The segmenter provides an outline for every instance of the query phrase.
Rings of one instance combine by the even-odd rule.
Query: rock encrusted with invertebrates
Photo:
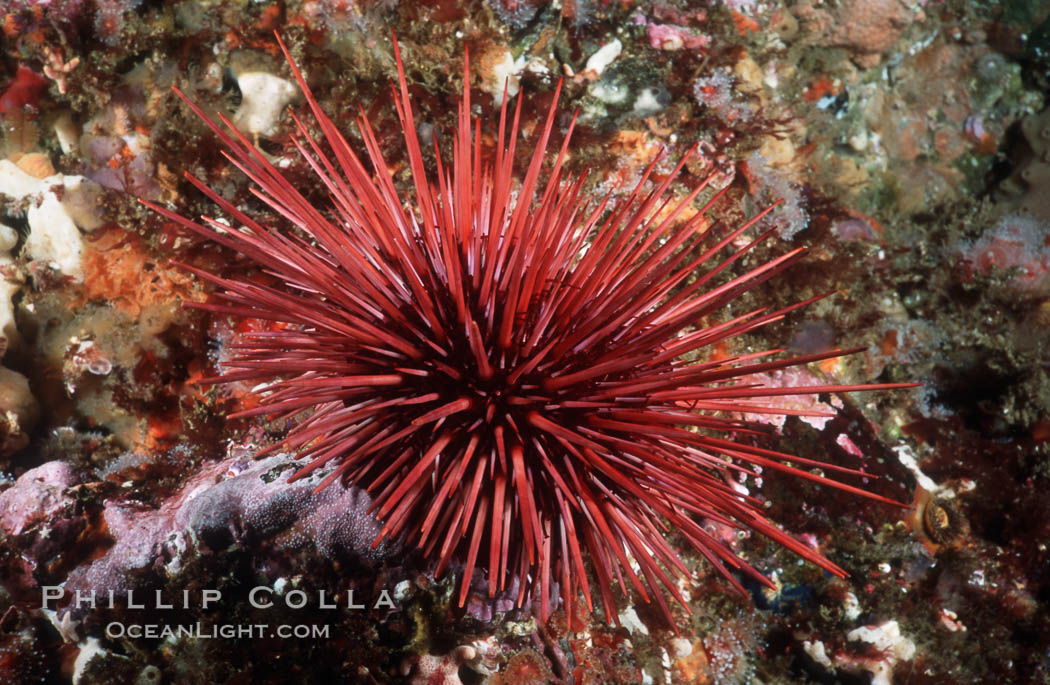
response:
[[[78,226],[54,255],[81,253],[79,284],[24,246],[44,207],[73,193],[22,191],[13,174],[0,174],[0,245],[6,368],[29,381],[10,386],[17,404],[0,489],[26,488],[30,469],[56,460],[74,470],[74,482],[49,486],[62,505],[39,512],[19,535],[0,539],[0,681],[111,682],[302,678],[389,681],[418,654],[450,655],[458,645],[473,645],[496,677],[621,682],[712,679],[721,668],[767,680],[858,678],[889,671],[881,637],[915,650],[894,650],[894,679],[1045,681],[1050,663],[1029,645],[1050,640],[1050,623],[1036,601],[1045,594],[1047,418],[1043,246],[1009,227],[1019,206],[1039,208],[1039,173],[1020,174],[1039,154],[1031,122],[1044,121],[1049,25],[1039,3],[824,3],[730,0],[705,3],[486,2],[366,3],[338,0],[255,3],[11,2],[0,11],[0,158],[42,188],[41,178],[90,177],[102,188],[73,203],[100,223]],[[62,583],[73,569],[107,557],[115,545],[104,512],[121,510],[144,524],[208,468],[232,458],[228,482],[254,450],[279,440],[286,425],[248,418],[223,424],[222,414],[252,405],[250,384],[195,385],[230,357],[236,336],[268,325],[179,309],[179,300],[205,297],[196,279],[169,262],[173,259],[216,273],[250,274],[247,263],[138,206],[130,192],[145,193],[188,216],[213,213],[211,202],[177,177],[188,168],[237,206],[258,209],[247,179],[228,166],[211,132],[170,93],[173,82],[208,112],[267,114],[250,141],[306,188],[313,173],[295,152],[287,109],[262,112],[240,88],[239,73],[293,82],[274,49],[273,28],[286,35],[321,104],[360,153],[350,102],[367,110],[399,190],[411,183],[388,83],[396,72],[388,32],[398,30],[421,140],[450,145],[464,44],[478,57],[472,114],[494,120],[504,77],[524,93],[521,129],[532,146],[542,130],[555,81],[564,77],[556,141],[576,106],[582,110],[565,168],[591,171],[584,193],[625,198],[663,147],[654,175],[663,178],[693,143],[701,146],[671,188],[678,196],[710,172],[728,189],[714,217],[735,226],[764,207],[748,195],[774,186],[789,190],[806,225],[790,242],[811,247],[801,265],[740,296],[739,307],[778,309],[832,288],[839,294],[730,345],[727,354],[789,343],[794,355],[865,346],[863,354],[766,375],[771,383],[926,381],[922,392],[776,399],[777,406],[837,411],[836,417],[757,417],[791,453],[817,455],[871,471],[866,487],[907,502],[918,478],[934,498],[915,501],[916,518],[896,523],[893,511],[765,471],[734,478],[733,489],[770,502],[769,515],[851,574],[839,580],[763,539],[703,520],[710,533],[759,568],[776,585],[739,600],[681,539],[667,538],[693,575],[677,583],[694,617],[671,605],[682,637],[672,639],[638,593],[614,594],[630,631],[612,628],[580,604],[540,622],[538,606],[512,610],[518,587],[490,601],[485,574],[476,572],[463,608],[458,607],[460,564],[439,580],[418,569],[369,571],[344,557],[336,559],[291,530],[246,538],[217,502],[208,536],[220,549],[163,547],[185,564],[165,589],[220,587],[232,593],[230,611],[179,613],[164,622],[273,621],[274,613],[251,613],[236,592],[264,579],[270,589],[397,588],[398,610],[384,613],[303,609],[297,618],[332,624],[325,643],[303,642],[106,640],[100,614],[85,622],[39,610],[39,584]],[[773,238],[742,259],[758,265],[791,248]],[[713,78],[719,102],[698,102],[694,87]],[[769,171],[752,178],[741,162],[756,155]],[[725,625],[740,639],[723,641]]]

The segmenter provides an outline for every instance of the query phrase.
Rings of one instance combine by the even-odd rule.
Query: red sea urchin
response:
[[[283,44],[284,53],[324,136],[316,141],[298,116],[296,146],[331,197],[327,214],[311,204],[226,118],[224,131],[186,97],[182,98],[224,143],[228,160],[255,182],[253,192],[293,228],[287,231],[258,223],[193,176],[188,179],[243,227],[236,231],[209,217],[201,225],[153,204],[146,204],[172,221],[246,256],[285,284],[281,289],[192,270],[218,287],[219,303],[194,305],[217,313],[280,322],[275,330],[242,334],[219,382],[265,382],[257,407],[231,415],[290,418],[294,426],[273,449],[292,449],[309,460],[297,477],[334,463],[323,485],[344,478],[371,492],[384,538],[400,537],[436,561],[439,575],[454,561],[464,566],[457,599],[464,604],[475,568],[485,570],[490,596],[518,583],[518,603],[537,593],[546,618],[555,580],[567,606],[580,592],[592,607],[585,557],[590,559],[606,616],[615,621],[612,578],[655,600],[671,620],[662,589],[684,604],[672,576],[688,571],[661,533],[671,525],[739,590],[732,568],[769,582],[704,529],[698,518],[759,532],[835,574],[844,574],[833,563],[770,523],[757,501],[731,488],[729,477],[752,466],[779,470],[877,500],[891,501],[810,472],[807,467],[852,474],[848,469],[738,442],[732,436],[755,431],[741,413],[806,414],[762,405],[756,398],[899,387],[903,384],[763,388],[755,375],[846,354],[842,351],[761,362],[779,350],[722,358],[702,354],[721,342],[754,330],[817,298],[772,313],[762,308],[716,324],[707,322],[743,291],[777,274],[800,256],[800,248],[733,278],[725,272],[765,235],[739,248],[740,237],[766,213],[717,238],[697,228],[719,193],[689,220],[679,219],[707,183],[674,204],[669,189],[684,161],[657,184],[652,163],[627,199],[586,202],[583,178],[566,178],[563,165],[573,126],[541,183],[559,90],[520,187],[513,177],[521,99],[510,123],[504,97],[494,154],[482,148],[479,122],[472,124],[467,64],[450,169],[437,160],[436,181],[426,173],[400,55],[395,42],[399,84],[394,93],[414,184],[414,203],[397,192],[367,118],[357,119],[367,152],[366,167],[322,110]]]

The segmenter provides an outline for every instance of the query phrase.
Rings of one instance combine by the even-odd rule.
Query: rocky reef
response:
[[[593,1],[169,0],[9,0],[0,7],[0,557],[0,683],[157,683],[324,682],[385,683],[893,683],[1050,682],[1050,498],[1050,109],[1050,2],[933,0],[739,0]],[[405,60],[420,138],[452,138],[464,50],[470,47],[474,115],[493,120],[503,97],[521,98],[524,160],[561,80],[557,138],[578,115],[567,167],[589,174],[584,191],[595,198],[629,194],[651,161],[662,176],[692,147],[686,180],[714,177],[709,193],[726,190],[713,219],[732,225],[779,201],[764,226],[776,234],[745,260],[758,264],[799,245],[809,246],[802,263],[741,297],[740,310],[777,309],[831,290],[836,294],[751,335],[725,355],[774,347],[810,355],[838,347],[860,352],[768,377],[773,385],[922,381],[917,391],[783,399],[784,407],[835,414],[767,421],[777,449],[865,469],[867,489],[911,506],[882,506],[774,473],[742,476],[733,486],[766,502],[770,516],[850,574],[830,576],[769,541],[707,521],[704,528],[758,568],[776,589],[749,584],[741,598],[700,558],[685,556],[693,576],[678,583],[691,611],[674,605],[674,627],[629,588],[614,588],[623,609],[613,625],[577,604],[541,622],[530,606],[516,607],[517,587],[491,599],[480,576],[465,608],[456,605],[453,573],[437,577],[414,549],[372,543],[378,528],[367,493],[347,483],[316,490],[323,473],[294,481],[295,455],[263,452],[284,436],[283,422],[224,418],[257,402],[245,384],[210,385],[238,335],[268,325],[182,306],[207,301],[210,291],[184,265],[215,273],[243,272],[246,260],[143,208],[140,197],[192,217],[215,213],[209,200],[181,175],[188,170],[236,207],[259,210],[248,181],[224,158],[215,138],[171,91],[174,85],[210,114],[223,114],[292,180],[309,187],[312,172],[292,144],[301,96],[275,45],[278,30],[320,101],[356,149],[364,147],[353,118],[366,112],[398,187],[407,186],[407,163],[391,93],[394,30]]]

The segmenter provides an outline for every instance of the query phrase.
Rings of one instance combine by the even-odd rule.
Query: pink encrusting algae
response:
[[[211,217],[199,224],[152,203],[145,203],[167,218],[247,257],[284,283],[281,288],[186,268],[218,287],[217,302],[191,305],[220,314],[279,322],[278,329],[243,333],[222,376],[207,381],[262,383],[258,406],[230,416],[290,419],[293,428],[266,452],[290,449],[307,461],[296,476],[332,468],[320,486],[342,479],[367,489],[382,527],[376,541],[400,538],[436,562],[436,573],[462,566],[457,602],[464,605],[476,568],[484,571],[491,597],[516,585],[518,603],[535,596],[545,619],[556,585],[569,614],[581,594],[590,610],[595,587],[608,620],[617,620],[612,583],[655,603],[674,625],[666,593],[686,607],[675,580],[689,571],[663,534],[673,528],[740,592],[739,571],[768,586],[769,581],[706,530],[701,520],[760,533],[834,574],[845,575],[839,567],[765,518],[760,501],[735,490],[730,481],[757,468],[777,470],[886,503],[891,500],[810,471],[860,475],[858,471],[733,440],[765,431],[742,414],[824,415],[815,410],[769,407],[762,398],[905,387],[911,384],[768,387],[757,381],[761,374],[848,354],[844,349],[774,360],[779,349],[727,357],[711,352],[822,297],[818,296],[773,312],[764,307],[713,322],[739,294],[777,275],[801,256],[799,248],[735,276],[728,271],[773,231],[742,239],[770,210],[729,231],[700,230],[720,191],[696,213],[692,208],[706,181],[678,200],[670,188],[686,160],[657,182],[651,163],[636,188],[621,200],[585,198],[585,178],[568,176],[565,167],[573,125],[552,162],[546,154],[557,111],[559,85],[524,176],[514,176],[522,99],[511,113],[504,97],[494,152],[482,147],[480,121],[472,121],[467,59],[450,168],[437,155],[436,174],[427,173],[397,41],[396,101],[415,193],[399,194],[367,118],[357,118],[367,155],[362,161],[323,111],[282,42],[282,49],[324,137],[317,141],[297,115],[295,145],[332,201],[327,211],[312,204],[223,116],[224,129],[183,96],[222,142],[229,160],[255,183],[253,191],[289,228],[256,222],[197,178],[186,177],[241,227],[233,229]]]

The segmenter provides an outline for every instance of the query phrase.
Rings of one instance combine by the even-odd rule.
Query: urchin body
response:
[[[587,559],[608,618],[616,617],[612,581],[658,603],[670,620],[665,591],[684,604],[673,577],[688,571],[662,534],[671,526],[737,587],[733,568],[768,582],[699,524],[704,519],[760,532],[836,574],[843,571],[766,520],[757,501],[732,489],[731,478],[756,466],[781,470],[876,499],[882,498],[809,472],[811,465],[843,473],[846,469],[736,442],[733,437],[756,430],[743,413],[807,413],[763,406],[762,397],[892,386],[764,387],[755,375],[836,356],[843,352],[770,360],[777,350],[724,359],[708,351],[813,300],[778,311],[757,310],[711,324],[739,293],[777,274],[800,255],[797,249],[738,276],[729,268],[769,233],[738,247],[760,217],[730,231],[701,230],[718,193],[698,212],[692,205],[706,184],[675,200],[670,187],[685,161],[658,183],[652,180],[655,161],[627,197],[587,202],[582,178],[566,178],[562,170],[572,127],[554,160],[545,157],[557,103],[557,93],[524,176],[514,170],[521,102],[510,118],[505,97],[494,154],[482,148],[479,123],[471,123],[467,67],[451,166],[427,176],[399,52],[397,104],[414,184],[410,197],[397,192],[366,118],[358,119],[368,156],[364,164],[324,113],[285,50],[324,137],[315,141],[299,119],[296,145],[330,195],[331,207],[314,207],[227,121],[227,133],[188,102],[225,144],[228,158],[255,182],[254,191],[286,224],[281,228],[259,224],[195,179],[190,180],[242,227],[230,232],[212,218],[199,224],[151,204],[168,218],[249,257],[282,282],[281,288],[196,272],[218,286],[218,302],[199,306],[217,312],[280,322],[279,329],[243,335],[219,381],[267,382],[258,407],[235,415],[289,418],[295,425],[273,449],[293,448],[307,461],[299,475],[331,467],[326,483],[342,478],[370,491],[384,538],[400,537],[436,561],[438,574],[454,561],[464,568],[457,599],[464,604],[476,569],[484,570],[490,595],[517,584],[519,602],[536,594],[546,617],[555,580],[567,605],[580,595],[592,606]]]

